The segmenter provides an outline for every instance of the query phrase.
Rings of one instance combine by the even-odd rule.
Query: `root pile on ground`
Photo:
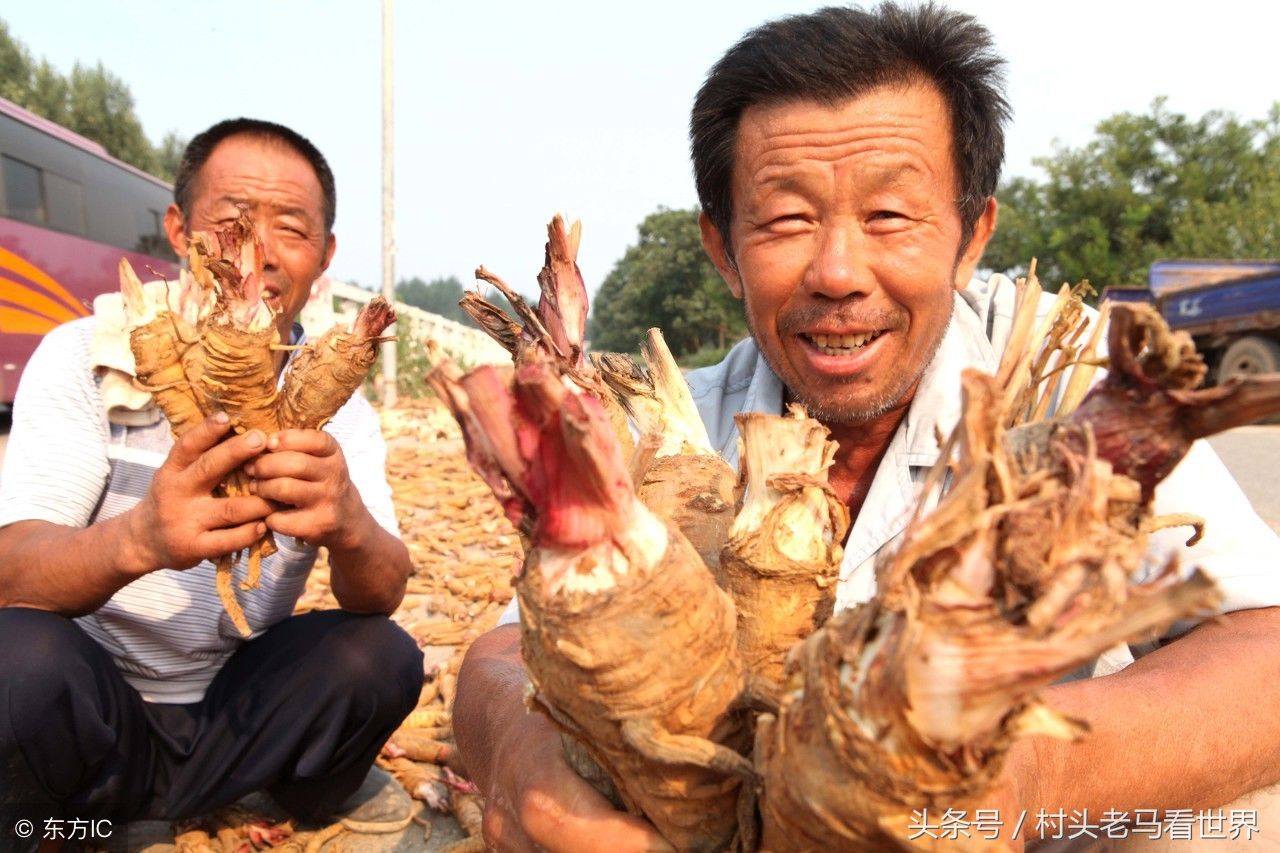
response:
[[[258,429],[269,434],[287,428],[319,428],[326,424],[359,386],[375,360],[381,333],[396,320],[390,306],[378,297],[359,313],[352,329],[336,328],[299,349],[281,380],[276,379],[283,350],[291,349],[280,341],[276,314],[266,301],[269,284],[264,275],[263,249],[251,219],[243,213],[228,229],[212,233],[196,232],[189,237],[189,270],[182,270],[178,283],[160,282],[143,285],[127,260],[120,260],[119,273],[137,383],[150,392],[178,437],[214,411],[226,411],[236,432]],[[246,637],[252,632],[232,588],[233,555],[217,557],[217,592],[237,630]],[[276,551],[270,532],[250,549],[246,578],[240,584],[242,591],[257,587],[262,559]],[[239,470],[220,486],[221,495],[248,495],[248,480]]]
[[[1089,323],[1079,290],[1063,289],[1047,316],[1036,319],[1042,295],[1033,275],[1020,285],[1012,339],[996,377],[966,372],[962,418],[930,475],[920,506],[898,550],[880,561],[876,595],[870,602],[830,618],[849,518],[826,481],[834,450],[825,427],[799,413],[740,417],[742,473],[733,494],[725,488],[692,405],[656,332],[645,341],[643,366],[616,354],[581,356],[581,330],[558,312],[582,287],[562,222],[553,220],[536,310],[502,284],[516,318],[472,296],[471,313],[514,354],[514,373],[440,365],[431,378],[461,424],[469,458],[530,544],[529,560],[515,582],[522,609],[523,651],[533,684],[532,706],[550,716],[604,770],[624,806],[646,816],[677,849],[912,849],[908,821],[919,810],[988,805],[1010,743],[1030,734],[1080,738],[1088,721],[1063,719],[1038,702],[1037,691],[1116,644],[1149,636],[1181,618],[1210,611],[1218,594],[1206,576],[1171,565],[1140,573],[1149,531],[1188,519],[1152,517],[1152,491],[1198,437],[1280,410],[1280,378],[1267,378],[1221,389],[1196,390],[1205,368],[1186,338],[1170,334],[1154,311],[1118,306],[1109,324],[1110,373],[1092,390],[1103,322]],[[629,413],[638,441],[609,412]]]

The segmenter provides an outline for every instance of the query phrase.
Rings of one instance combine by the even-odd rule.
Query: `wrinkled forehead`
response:
[[[284,140],[274,136],[247,131],[235,134],[219,141],[193,176],[193,182],[197,187],[212,176],[220,177],[226,174],[250,176],[279,174],[286,177],[294,184],[314,190],[318,197],[324,197],[320,177],[311,161],[301,152]]]
[[[312,163],[288,143],[270,136],[246,133],[233,135],[219,142],[192,178],[192,197],[203,203],[239,203],[273,209],[288,209],[313,215],[323,224],[325,213],[325,199],[323,187]]]
[[[958,175],[955,143],[949,104],[936,86],[919,79],[878,85],[856,95],[834,98],[787,98],[752,104],[743,110],[735,130],[731,179],[736,193],[760,178],[762,165],[791,156],[820,162],[837,160],[854,152],[870,156],[863,159],[874,166],[878,160],[892,161],[894,152],[908,155],[902,165],[887,165],[897,172],[909,167],[911,158],[926,160],[955,188]]]

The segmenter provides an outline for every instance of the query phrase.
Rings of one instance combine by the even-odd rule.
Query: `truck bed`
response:
[[[1280,272],[1272,271],[1227,281],[1193,284],[1167,288],[1157,296],[1156,303],[1171,328],[1184,330],[1195,336],[1226,334],[1253,329],[1262,329],[1280,326]]]

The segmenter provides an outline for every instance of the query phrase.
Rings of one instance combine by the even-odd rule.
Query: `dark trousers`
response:
[[[0,609],[0,815],[39,810],[68,818],[177,819],[207,812],[255,791],[266,790],[290,813],[308,820],[328,815],[359,786],[383,743],[417,703],[423,676],[421,653],[413,639],[387,618],[329,610],[286,619],[238,649],[221,669],[201,702],[184,706],[146,703],[124,680],[109,655],[70,619],[25,607]]]

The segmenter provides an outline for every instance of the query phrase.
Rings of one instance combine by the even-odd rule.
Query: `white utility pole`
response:
[[[382,163],[383,167],[382,222],[382,294],[391,305],[395,304],[395,260],[393,166],[393,0],[382,0],[382,58],[382,140],[383,146]],[[383,387],[382,401],[384,406],[395,406],[397,402],[397,346],[395,340],[382,343]],[[397,331],[394,325],[390,332]]]

